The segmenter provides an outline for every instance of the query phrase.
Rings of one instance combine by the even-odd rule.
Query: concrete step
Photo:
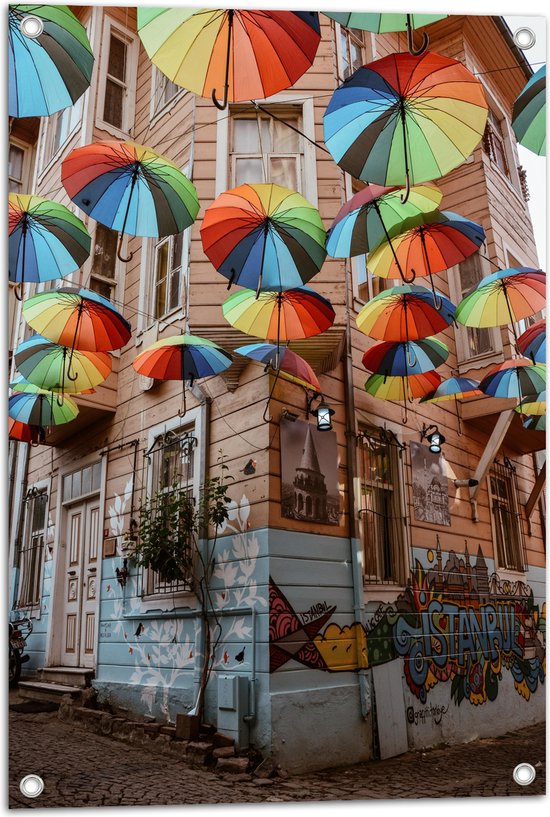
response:
[[[75,699],[83,692],[81,687],[63,684],[38,681],[25,681],[21,680],[18,686],[18,694],[20,698],[30,700],[59,702],[63,695],[69,694]]]
[[[47,683],[52,683],[82,688],[89,687],[94,676],[94,669],[83,667],[43,667],[38,674],[38,680]]]

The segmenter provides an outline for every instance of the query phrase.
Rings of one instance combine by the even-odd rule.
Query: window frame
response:
[[[32,166],[32,145],[11,135],[10,134],[8,148],[8,190],[11,186],[12,178],[9,174],[9,151],[12,146],[17,149],[21,150],[23,154],[21,176],[20,182],[21,184],[21,191],[12,190],[8,191],[17,194],[24,194],[32,188],[30,173]],[[13,179],[17,184],[18,180]]]
[[[137,35],[124,25],[106,14],[104,18],[102,38],[103,45],[100,59],[98,88],[96,108],[96,127],[113,135],[117,138],[127,139],[134,124],[135,101],[137,78],[137,66],[139,47]],[[122,123],[120,128],[104,120],[105,97],[108,78],[123,86],[124,88],[122,111]],[[126,42],[127,47],[126,58],[126,77],[123,84],[118,78],[109,77],[107,72],[110,49],[111,35]]]
[[[15,564],[18,570],[17,587],[16,596],[13,601],[13,610],[28,611],[29,616],[37,617],[41,609],[43,593],[45,556],[49,514],[50,492],[51,487],[49,481],[41,481],[30,486],[22,500],[25,506],[23,531],[15,552]],[[21,595],[26,576],[31,562],[37,591],[37,597],[31,600],[27,598],[22,600]],[[42,530],[32,531],[32,518],[34,514],[35,502],[38,497],[45,497],[44,521]],[[37,549],[34,543],[32,537],[40,539]],[[25,554],[29,554],[24,565]]]
[[[233,111],[230,117],[229,146],[229,184],[232,189],[242,183],[236,180],[236,166],[239,159],[244,158],[259,160],[262,164],[264,177],[267,168],[269,175],[271,158],[295,159],[296,175],[297,184],[293,187],[301,194],[304,187],[303,162],[304,151],[303,147],[305,141],[301,135],[297,134],[300,148],[297,152],[263,152],[260,138],[259,152],[241,153],[231,150],[234,140],[235,122],[245,120],[260,122],[264,121],[268,123],[271,141],[273,142],[273,130],[276,120],[261,111],[238,110],[238,106],[233,106]],[[302,112],[290,110],[280,112],[280,118],[296,119],[296,126],[299,131],[302,118]],[[253,183],[272,183],[271,178],[256,181]],[[262,128],[260,123],[259,131],[261,135]]]
[[[504,456],[504,464],[495,459],[487,475],[487,489],[489,501],[493,552],[495,566],[501,571],[505,571],[512,574],[524,574],[528,568],[521,519],[521,506],[515,468],[508,459]],[[497,528],[496,507],[497,502],[502,503],[502,497],[493,491],[492,478],[509,481],[506,489],[507,499],[514,506],[507,509],[509,516],[515,523],[516,542],[506,544],[504,526],[501,518],[502,555],[499,551]],[[503,563],[508,561],[506,552],[514,550],[517,561],[515,566]],[[509,473],[505,474],[503,469],[509,469]],[[499,473],[495,471],[495,466],[499,467]]]
[[[150,123],[154,124],[171,110],[186,94],[190,93],[184,88],[171,80],[157,68],[157,66],[151,63],[152,68],[151,77],[150,109],[149,114]],[[160,106],[157,104],[157,96],[160,87],[163,82],[171,82],[177,89],[174,95]]]
[[[153,246],[152,270],[149,297],[149,305],[150,313],[153,323],[161,323],[183,309],[182,293],[185,275],[184,264],[187,249],[185,236],[187,229],[180,233],[162,237]],[[168,259],[165,279],[166,283],[165,310],[162,314],[156,315],[158,280],[157,275],[159,267],[159,250],[164,244],[168,244]],[[182,235],[180,262],[178,266],[171,268],[170,264],[173,257],[174,242],[177,235]],[[175,307],[170,307],[170,303],[172,291],[172,277],[179,270],[178,301]]]
[[[354,33],[360,30],[347,27],[342,25],[334,20],[334,40],[336,59],[335,69],[336,71],[336,79],[341,84],[359,68],[354,69],[346,76],[343,69],[342,52],[342,38],[346,37],[346,44],[349,54],[349,44],[351,37],[359,43],[359,41],[362,54],[361,61],[361,65],[365,65],[368,61],[367,44],[365,37],[365,32],[361,32],[361,37]],[[350,59],[350,68],[352,64]]]

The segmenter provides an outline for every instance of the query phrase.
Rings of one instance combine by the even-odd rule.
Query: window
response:
[[[151,118],[157,116],[168,103],[172,101],[183,89],[172,81],[153,65],[152,81],[153,85]]]
[[[45,529],[48,504],[48,496],[46,491],[39,491],[32,489],[25,500],[25,529],[22,544],[18,554],[19,581],[16,606],[21,608],[34,606],[40,604]]]
[[[360,513],[362,524],[365,582],[382,582],[404,584],[406,575],[405,538],[405,527],[406,521],[402,508],[401,486],[402,478],[402,455],[403,447],[391,432],[380,429],[363,431],[358,438],[361,501]]]
[[[133,124],[135,97],[137,49],[137,42],[129,30],[124,29],[119,23],[115,24],[106,15],[103,33],[103,41],[105,45],[105,56],[102,61],[98,97],[98,114],[109,131],[112,127],[118,137],[120,132],[128,133]]]
[[[277,119],[260,112],[256,114],[235,113],[232,118],[231,149],[230,161],[231,173],[231,187],[246,183],[274,183],[302,193],[303,187],[302,171],[303,161],[303,138],[292,127],[302,131],[302,116],[298,109],[276,107]]]
[[[188,426],[168,431],[156,437],[152,446],[147,453],[150,497],[159,494],[172,498],[175,491],[178,496],[195,497],[195,449],[198,441],[194,434],[194,426]],[[191,576],[185,579],[172,582],[165,581],[151,568],[142,570],[142,595],[147,596],[186,591],[190,591],[192,582]],[[162,513],[162,509],[157,505],[155,511]]]
[[[26,163],[26,152],[24,148],[11,142],[10,141],[9,148],[8,170],[9,186],[9,192],[17,193],[21,193],[25,192],[24,176]]]
[[[510,461],[505,458],[504,463],[495,462],[489,474],[489,490],[496,556],[499,568],[521,571],[525,568],[520,522],[518,496],[515,468]]]
[[[465,340],[463,352],[463,359],[475,358],[493,353],[495,349],[493,338],[493,334],[490,329],[473,327],[461,327],[457,330],[462,333]],[[459,300],[461,300],[484,278],[480,255],[476,253],[466,259],[458,265],[459,283],[460,287]]]
[[[338,74],[340,79],[344,80],[351,76],[356,70],[365,64],[363,32],[360,30],[340,26],[340,36],[338,60]]]
[[[540,311],[523,319],[515,323],[515,329],[518,336],[522,334],[526,329],[544,317],[546,311]],[[529,264],[522,264],[507,248],[506,252],[507,264],[508,268],[512,268],[529,267]]]
[[[97,462],[93,464],[63,476],[62,489],[62,501],[65,502],[71,501],[91,493],[95,493],[100,490],[101,480],[101,463]]]
[[[505,138],[502,120],[498,118],[494,111],[489,107],[488,119],[482,143],[484,151],[491,161],[509,180],[511,177],[507,155]]]
[[[154,317],[158,320],[178,307],[181,303],[182,258],[183,254],[184,232],[165,238],[156,245],[154,259],[153,296]]]
[[[108,299],[113,300],[116,283],[117,248],[119,237],[118,233],[97,222],[95,232],[93,256],[89,288]]]
[[[111,33],[109,44],[109,51],[105,89],[103,116],[104,121],[122,130],[124,100],[127,88],[126,83],[127,61],[127,44],[125,40]]]

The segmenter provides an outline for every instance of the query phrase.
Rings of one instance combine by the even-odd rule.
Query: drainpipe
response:
[[[9,563],[9,567],[14,567],[16,556],[20,548],[23,531],[24,505],[24,499],[27,493],[28,481],[28,474],[30,455],[30,445],[27,443],[16,443],[18,450],[17,465],[19,468],[19,457],[23,449],[22,478],[20,485],[15,522],[15,527]],[[18,587],[12,587],[12,605],[15,605],[15,600],[17,599]],[[19,573],[17,576],[17,582],[19,582]]]

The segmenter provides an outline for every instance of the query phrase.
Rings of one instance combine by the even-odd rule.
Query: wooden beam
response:
[[[514,410],[511,409],[501,414],[494,427],[492,434],[488,440],[475,472],[474,477],[478,484],[470,489],[470,500],[474,502],[480,485],[489,470],[502,443],[514,416]]]
[[[531,493],[525,505],[525,511],[527,519],[530,519],[533,509],[539,498],[545,483],[546,471],[546,461],[545,461],[537,477]]]

